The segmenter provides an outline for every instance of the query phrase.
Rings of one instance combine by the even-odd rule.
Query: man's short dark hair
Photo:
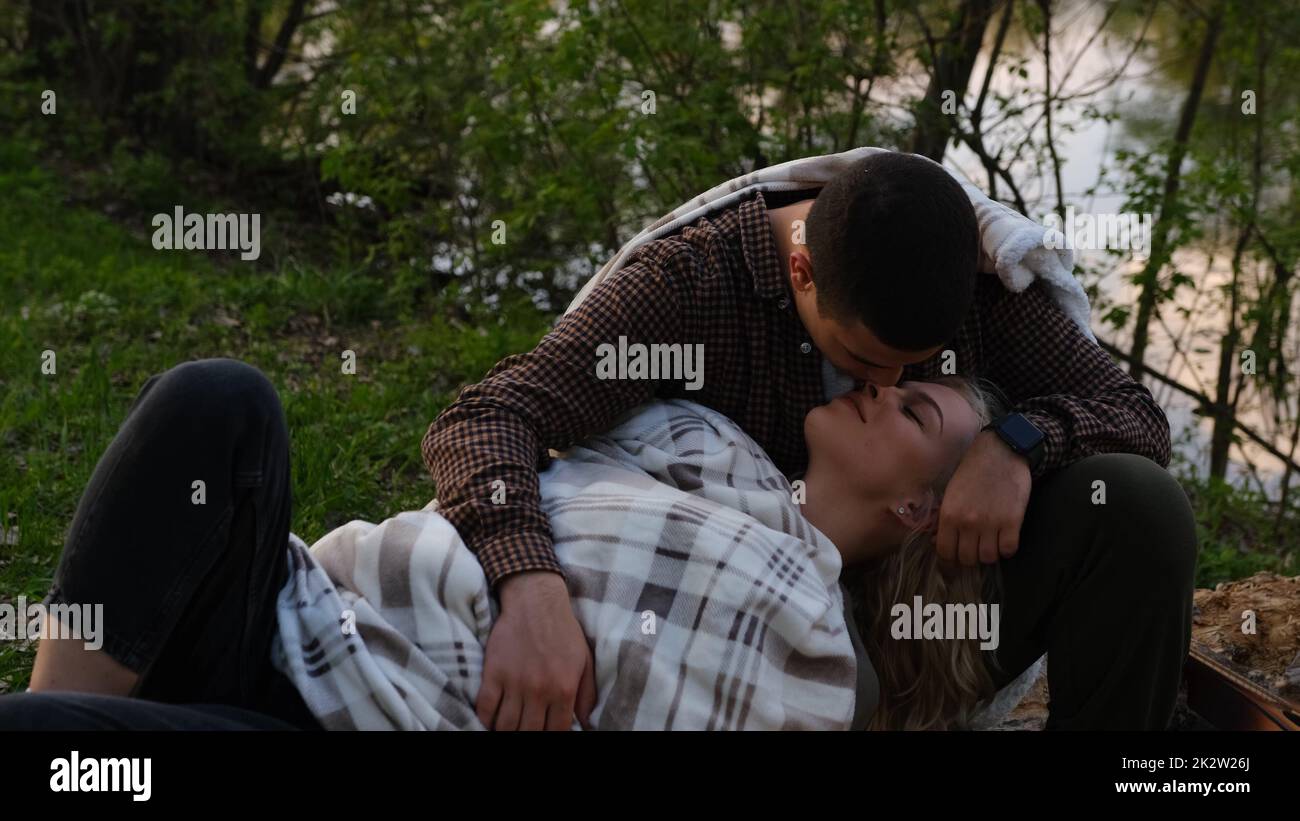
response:
[[[971,201],[959,183],[940,165],[916,154],[884,152],[867,156],[827,184],[817,195],[806,220],[806,240],[812,263],[819,312],[844,324],[859,320],[886,345],[903,351],[920,351],[948,342],[959,328],[972,302],[979,256],[979,230]]]

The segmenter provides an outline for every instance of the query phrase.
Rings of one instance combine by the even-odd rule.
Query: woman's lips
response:
[[[836,398],[845,401],[849,403],[857,414],[862,422],[865,424],[865,418],[862,412],[861,404],[853,398],[852,393],[846,393]]]

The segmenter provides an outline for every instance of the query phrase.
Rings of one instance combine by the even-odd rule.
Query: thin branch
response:
[[[307,0],[294,0],[278,31],[273,44],[264,63],[257,72],[256,85],[260,88],[268,88],[285,61],[290,43],[300,24],[305,13]]]

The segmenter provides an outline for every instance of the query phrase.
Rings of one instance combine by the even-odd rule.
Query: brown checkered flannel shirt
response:
[[[781,265],[762,193],[737,206],[696,222],[674,235],[642,246],[530,351],[500,361],[480,383],[464,388],[456,401],[434,420],[422,442],[423,456],[435,482],[441,510],[476,554],[493,586],[508,574],[532,569],[561,570],[554,553],[548,521],[539,508],[538,470],[548,462],[547,448],[564,449],[589,434],[608,429],[621,414],[655,397],[691,399],[725,414],[747,431],[788,477],[803,474],[808,458],[803,433],[804,416],[825,401],[820,355],[797,315]],[[958,373],[990,378],[1045,435],[1045,456],[1034,478],[1095,453],[1131,451],[1167,466],[1170,454],[1169,423],[1147,389],[1124,373],[1060,311],[1038,282],[1018,295],[1007,291],[996,276],[980,275],[973,309],[947,348],[955,351]],[[704,379],[700,390],[684,390],[684,381],[604,380],[596,378],[597,345],[618,345],[620,335],[631,343],[703,344]],[[903,379],[940,376],[941,354],[904,370]],[[505,490],[505,504],[492,503],[497,488]]]

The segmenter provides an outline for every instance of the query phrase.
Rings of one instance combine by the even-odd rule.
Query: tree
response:
[[[1149,336],[1149,326],[1160,295],[1159,274],[1171,257],[1170,233],[1182,178],[1182,165],[1214,55],[1215,46],[1222,30],[1225,0],[1217,0],[1205,24],[1192,81],[1180,110],[1180,114],[1167,157],[1162,196],[1154,222],[1150,257],[1137,279],[1140,291],[1130,354],[1130,374],[1140,379]]]

